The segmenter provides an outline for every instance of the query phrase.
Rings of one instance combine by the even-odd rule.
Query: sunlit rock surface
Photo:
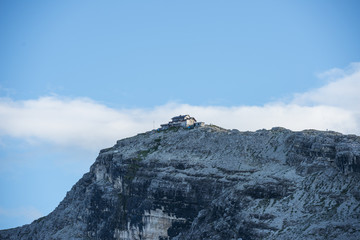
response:
[[[236,130],[227,130],[214,126],[206,126],[193,129],[171,129],[159,132],[153,131],[118,141],[112,148],[102,150],[88,173],[76,183],[56,209],[46,217],[36,220],[32,224],[13,229],[0,231],[0,239],[45,239],[116,239],[120,240],[145,239],[211,239],[216,240],[237,239],[360,239],[360,137],[353,135],[342,135],[338,133],[309,130],[300,132],[294,132],[281,128],[251,132],[240,132]]]

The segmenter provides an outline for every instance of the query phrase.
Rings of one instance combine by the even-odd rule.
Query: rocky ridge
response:
[[[56,209],[48,215],[22,227],[0,231],[0,239],[18,240],[37,239],[116,239],[120,240],[147,239],[232,239],[236,240],[247,239],[360,239],[360,137],[353,135],[343,135],[338,133],[310,130],[295,132],[282,128],[252,132],[240,132],[236,130],[228,130],[211,125],[193,129],[176,128],[158,132],[152,131],[118,141],[113,147],[101,150],[95,162],[87,173],[76,183]]]

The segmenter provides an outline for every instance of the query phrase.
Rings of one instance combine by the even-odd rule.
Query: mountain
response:
[[[226,130],[213,125],[207,125],[193,129],[173,128],[161,131],[151,131],[118,141],[113,147],[101,150],[95,162],[90,169],[72,188],[56,209],[47,216],[39,219],[28,225],[12,229],[0,231],[0,239],[28,240],[75,239],[160,239],[193,239],[230,240],[269,239],[360,239],[360,137],[353,135],[343,135],[339,133],[310,130],[295,132],[282,128],[252,132],[240,132],[236,130]]]

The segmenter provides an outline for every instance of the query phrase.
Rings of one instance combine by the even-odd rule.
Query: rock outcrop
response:
[[[251,132],[241,132],[208,126],[192,129],[171,129],[159,132],[152,131],[119,141],[111,148],[102,150],[90,170],[76,183],[56,209],[47,216],[22,227],[0,231],[0,239],[28,240],[73,239],[116,239],[120,240],[147,239],[192,239],[233,240],[263,239],[360,239],[360,137],[353,135],[344,135],[333,132],[323,132],[312,130],[296,132],[281,128]]]

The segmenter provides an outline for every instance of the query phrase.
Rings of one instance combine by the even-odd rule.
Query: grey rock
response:
[[[178,239],[232,239],[236,240],[269,239],[360,239],[360,137],[353,135],[343,135],[338,133],[310,130],[295,132],[282,128],[252,132],[241,132],[237,130],[227,130],[212,125],[193,129],[174,129],[158,132],[152,131],[118,141],[113,147],[101,150],[95,162],[87,173],[76,183],[56,209],[47,216],[22,227],[0,231],[0,239],[18,240],[79,239]]]

